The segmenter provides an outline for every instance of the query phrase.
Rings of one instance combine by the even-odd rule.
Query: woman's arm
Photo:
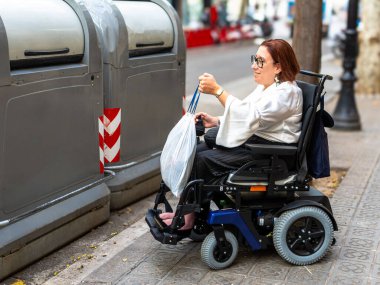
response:
[[[206,94],[214,95],[220,102],[224,107],[229,95],[229,93],[220,86],[217,82],[213,75],[207,73],[203,73],[199,78],[199,91]]]
[[[202,118],[204,127],[209,128],[214,127],[219,125],[219,121],[218,117],[211,116],[204,112],[200,112],[195,115],[195,119],[196,123],[200,118],[201,120]]]

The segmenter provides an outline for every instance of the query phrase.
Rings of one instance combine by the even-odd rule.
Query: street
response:
[[[213,74],[221,85],[228,83],[230,83],[245,77],[251,77],[252,71],[250,61],[250,56],[256,52],[258,46],[252,43],[252,41],[243,41],[234,43],[210,47],[189,49],[187,53],[186,94],[188,95],[192,93],[198,81],[198,76],[205,72]]]

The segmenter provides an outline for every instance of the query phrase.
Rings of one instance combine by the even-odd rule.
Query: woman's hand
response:
[[[200,76],[199,77],[199,91],[203,93],[214,95],[216,95],[218,90],[222,87],[216,82],[216,80],[212,74],[205,73]]]
[[[204,120],[203,121],[203,124],[205,128],[209,128],[214,127],[219,125],[219,120],[217,117],[211,116],[206,113],[202,112],[198,112],[200,113],[195,114],[195,122],[196,122],[200,119]]]

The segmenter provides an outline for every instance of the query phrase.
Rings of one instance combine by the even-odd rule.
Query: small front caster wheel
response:
[[[232,264],[236,257],[238,252],[238,242],[234,234],[228,231],[225,231],[226,240],[223,244],[223,248],[220,248],[217,243],[214,233],[215,232],[211,232],[205,239],[202,244],[201,251],[201,257],[204,263],[206,263],[210,268],[215,269],[222,269],[226,268]]]

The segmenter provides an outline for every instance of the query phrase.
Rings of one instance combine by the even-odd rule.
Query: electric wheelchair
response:
[[[166,197],[166,193],[171,190],[162,182],[153,209],[148,210],[145,219],[154,238],[164,244],[174,245],[184,238],[189,237],[196,241],[202,241],[201,254],[202,260],[212,269],[222,269],[231,265],[237,255],[239,244],[244,243],[249,245],[253,251],[273,246],[281,257],[288,262],[295,265],[306,265],[314,263],[321,259],[335,242],[334,233],[338,228],[328,198],[323,194],[309,185],[311,178],[307,169],[307,153],[316,112],[322,96],[325,80],[332,80],[331,76],[301,70],[301,74],[310,76],[316,80],[316,84],[297,81],[298,86],[303,90],[303,113],[301,135],[297,146],[261,145],[246,145],[251,151],[265,158],[251,161],[227,176],[221,185],[205,185],[201,179],[190,181],[181,194],[171,226],[167,226],[159,217],[162,207],[168,212],[174,212]],[[196,221],[192,230],[179,230],[184,224],[184,214],[196,212]],[[211,201],[217,206],[217,210],[209,209]]]

